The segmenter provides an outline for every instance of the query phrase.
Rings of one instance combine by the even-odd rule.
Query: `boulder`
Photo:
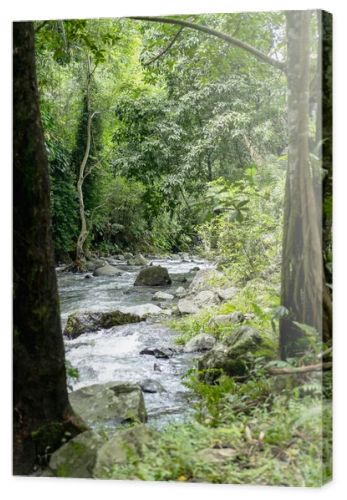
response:
[[[102,329],[112,328],[111,327],[130,323],[134,323],[142,321],[143,317],[131,311],[123,310],[119,309],[114,311],[104,312],[95,312],[73,313],[69,315],[64,331],[64,335],[70,339],[76,338],[82,334],[88,332],[93,332]]]
[[[215,292],[211,290],[203,290],[198,293],[193,299],[194,303],[199,307],[208,307],[219,304],[220,300],[218,294]]]
[[[171,279],[166,268],[159,266],[152,266],[141,270],[137,277],[135,281],[134,286],[163,286],[171,284]]]
[[[122,272],[118,269],[116,267],[112,266],[109,264],[105,264],[104,266],[96,268],[93,274],[95,276],[118,276],[122,275]]]
[[[227,325],[240,323],[245,320],[245,316],[239,311],[234,311],[233,313],[222,315],[218,315],[211,318],[208,323],[209,326],[212,326]]]
[[[193,314],[198,313],[199,309],[192,299],[184,298],[178,301],[177,307],[180,314]]]
[[[106,477],[113,467],[127,464],[136,457],[141,458],[145,447],[153,445],[158,432],[143,425],[138,425],[128,429],[121,430],[115,433],[113,437],[98,450],[96,461],[93,473],[94,478]]]
[[[83,478],[91,478],[93,475],[93,470],[96,462],[97,452],[105,443],[105,439],[95,432],[90,430],[82,433],[73,438],[53,453],[51,456],[48,467],[50,474],[56,477]]]
[[[217,271],[213,269],[202,269],[197,272],[192,281],[189,287],[189,293],[196,294],[201,291],[206,290],[213,290],[217,287],[213,284],[219,279],[223,279],[224,277],[223,273]]]
[[[85,267],[87,271],[94,271],[98,268],[103,267],[106,263],[106,261],[99,259],[89,259],[91,260],[87,260],[85,264]]]
[[[165,300],[165,301],[169,300],[173,300],[174,298],[175,297],[171,294],[160,291],[154,294],[152,300]]]
[[[150,355],[154,356],[159,359],[168,359],[173,356],[176,352],[174,349],[170,348],[145,348],[141,350],[139,354],[142,355]]]
[[[191,352],[199,352],[206,351],[212,349],[216,342],[216,338],[212,335],[204,333],[202,333],[197,335],[188,341],[184,347],[184,352],[188,353]]]
[[[246,374],[251,361],[249,355],[256,352],[262,341],[260,334],[252,328],[247,326],[241,326],[234,331],[223,343],[218,343],[198,361],[198,366],[199,370],[213,370],[203,375],[206,381],[210,382],[215,380],[219,375],[221,371],[230,376],[242,376]]]
[[[138,317],[142,320],[146,318],[151,316],[155,316],[161,314],[165,314],[165,312],[159,306],[149,303],[147,304],[143,304],[134,306],[122,307],[121,310],[130,314],[134,315]]]
[[[152,379],[145,379],[140,384],[141,388],[144,393],[157,393],[166,392],[166,391],[160,382],[157,381]]]
[[[214,292],[209,290],[204,290],[195,295],[191,295],[182,299],[180,299],[177,305],[178,309],[181,314],[194,314],[198,312],[201,308],[206,307],[210,307],[219,304],[219,299],[218,295]]]
[[[147,415],[141,387],[137,384],[120,381],[116,381],[103,384],[96,384],[81,388],[69,394],[70,403],[75,412],[89,425],[99,424],[110,421],[120,423],[135,421],[147,422]]]
[[[182,298],[186,296],[187,294],[187,290],[183,287],[181,286],[177,288],[175,292],[175,297],[180,298]]]
[[[129,252],[126,252],[122,255],[124,256],[124,260],[128,261],[130,259],[134,257],[134,255],[133,254]]]
[[[133,266],[143,266],[148,265],[149,262],[148,261],[142,254],[138,254],[133,257],[127,260],[127,264]]]
[[[234,287],[229,287],[231,288],[223,289],[218,289],[217,292],[219,297],[222,301],[226,301],[230,300],[237,294],[238,290],[238,289]]]

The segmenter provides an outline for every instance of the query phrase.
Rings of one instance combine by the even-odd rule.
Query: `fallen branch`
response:
[[[282,368],[270,368],[268,369],[268,373],[272,375],[287,375],[305,373],[316,371],[324,371],[332,369],[332,362],[324,362],[326,363],[321,363],[313,365],[309,365],[300,367],[286,368],[288,367]]]

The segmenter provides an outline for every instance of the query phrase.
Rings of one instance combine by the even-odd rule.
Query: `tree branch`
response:
[[[246,43],[231,36],[205,26],[174,18],[158,17],[135,16],[133,17],[129,17],[129,19],[142,21],[162,23],[163,24],[172,24],[200,31],[223,40],[229,44],[240,48],[250,53],[262,62],[265,62],[282,71],[286,71],[286,62],[279,61],[265,54],[254,47]]]
[[[149,61],[145,63],[144,62],[144,66],[147,66],[153,63],[161,57],[165,55],[171,48],[174,44],[183,30],[184,28],[185,27],[181,27],[174,36],[166,48],[165,48],[157,55]]]
[[[287,368],[271,368],[268,370],[269,374],[274,375],[288,375],[295,374],[306,373],[314,371],[323,371],[330,370],[332,367],[332,362],[323,362],[325,363],[321,363],[313,365],[309,365],[300,367]]]

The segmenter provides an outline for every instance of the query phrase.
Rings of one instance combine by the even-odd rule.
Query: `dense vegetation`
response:
[[[325,400],[331,400],[331,373],[316,372],[300,373],[302,366],[315,366],[331,358],[331,239],[328,235],[331,222],[331,183],[325,181],[324,226],[324,255],[319,234],[321,182],[321,139],[318,124],[315,79],[320,70],[316,17],[300,18],[303,34],[306,26],[312,38],[303,48],[296,44],[289,29],[294,19],[281,13],[210,15],[177,18],[182,24],[131,19],[55,21],[35,22],[36,61],[41,117],[48,160],[55,260],[74,271],[85,271],[88,258],[129,252],[167,255],[193,251],[214,262],[221,273],[210,286],[237,286],[238,295],[217,307],[169,323],[179,332],[177,342],[184,345],[202,331],[214,335],[218,341],[228,342],[237,328],[210,323],[215,314],[242,313],[246,324],[262,334],[263,344],[246,359],[247,371],[241,378],[220,374],[211,381],[198,366],[186,375],[185,382],[194,395],[195,417],[188,423],[167,426],[141,456],[129,454],[128,464],[108,470],[105,477],[156,480],[200,481],[315,486],[331,477],[331,410]],[[301,54],[309,91],[302,98],[290,70],[282,70],[295,57],[295,50]],[[233,450],[236,458],[232,462],[208,461],[198,451],[204,449]],[[270,377],[271,368],[293,371],[288,376]],[[216,37],[213,33],[226,33],[241,46]],[[192,22],[211,31],[192,29],[184,24]],[[261,56],[248,48],[256,47]],[[301,123],[297,133],[294,123]]]

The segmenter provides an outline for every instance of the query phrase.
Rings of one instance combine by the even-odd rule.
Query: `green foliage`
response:
[[[251,167],[246,170],[243,178],[233,182],[226,182],[223,178],[209,184],[203,209],[207,220],[197,228],[203,242],[206,252],[221,259],[220,267],[230,270],[230,275],[236,280],[246,281],[260,276],[264,273],[273,273],[279,266],[279,259],[281,243],[281,218],[283,187],[283,172],[279,166],[274,163],[270,166],[259,168]]]

